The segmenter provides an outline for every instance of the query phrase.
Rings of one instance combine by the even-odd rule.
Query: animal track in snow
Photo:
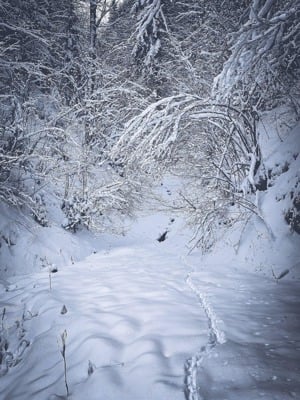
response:
[[[217,316],[208,301],[206,297],[194,284],[191,277],[191,271],[186,278],[186,282],[190,288],[196,295],[200,304],[204,311],[208,321],[209,336],[207,344],[194,354],[186,363],[185,370],[186,374],[185,383],[185,394],[187,400],[201,400],[200,388],[197,376],[198,371],[205,358],[209,356],[209,355],[217,345],[222,344],[226,342],[226,338],[224,333],[218,326]]]

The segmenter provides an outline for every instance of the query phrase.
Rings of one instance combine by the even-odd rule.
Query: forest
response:
[[[259,400],[286,400],[300,398],[299,294],[300,276],[300,0],[0,0],[0,400]]]
[[[42,227],[49,224],[47,193],[54,194],[65,216],[62,222],[64,228],[75,232],[82,227],[101,231],[114,228],[114,218],[134,214],[155,181],[168,172],[184,178],[186,185],[178,199],[178,207],[196,231],[196,244],[209,249],[220,220],[228,224],[247,217],[249,212],[261,215],[255,200],[257,192],[266,190],[272,171],[267,171],[262,162],[257,127],[261,113],[283,104],[291,109],[291,114],[299,116],[299,1],[262,0],[246,1],[153,0],[121,1],[114,0],[74,1],[32,0],[28,1],[2,0],[0,6],[1,88],[0,122],[1,130],[0,153],[0,197],[2,201],[32,216]],[[292,204],[290,214],[286,217],[292,228],[299,232],[299,205]]]

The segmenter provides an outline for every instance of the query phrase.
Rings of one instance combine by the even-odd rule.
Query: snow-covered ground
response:
[[[15,267],[10,274],[2,268],[0,321],[1,327],[0,400],[37,400],[67,398],[67,382],[70,399],[83,400],[178,400],[182,399],[194,400],[284,400],[300,398],[300,302],[299,298],[300,282],[300,236],[291,232],[282,215],[290,205],[289,193],[299,180],[299,126],[278,140],[271,128],[268,132],[269,138],[264,146],[266,166],[278,169],[278,175],[273,177],[269,190],[258,199],[261,214],[266,221],[254,216],[245,228],[242,224],[228,231],[210,254],[202,255],[197,250],[189,254],[186,243],[190,234],[177,216],[165,212],[140,215],[133,223],[125,236],[102,235],[93,242],[83,236],[86,249],[82,249],[79,238],[70,239],[72,234],[57,236],[58,228],[40,228],[45,236],[28,234],[21,238],[30,252],[39,252],[36,242],[31,246],[28,238],[35,237],[47,250],[48,264],[43,267],[32,265],[28,275],[18,275]],[[4,258],[7,264],[10,256],[20,265],[22,261],[15,247],[9,245]],[[54,269],[51,248],[59,262],[58,271],[49,273]],[[172,193],[173,188],[163,185],[162,189]],[[24,263],[28,272],[30,256]],[[278,145],[284,153],[278,158]],[[66,379],[64,375],[64,353],[66,364]],[[281,168],[288,159],[288,167]],[[157,241],[165,233],[165,240]],[[64,349],[63,345],[64,331],[66,335]]]

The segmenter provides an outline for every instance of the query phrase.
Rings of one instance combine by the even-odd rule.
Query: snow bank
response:
[[[1,216],[0,225],[0,279],[7,279],[12,276],[27,274],[51,268],[73,263],[89,255],[94,251],[96,247],[101,247],[101,240],[85,230],[75,235],[63,229],[60,224],[58,216],[51,221],[48,226],[44,227],[35,222],[28,214],[20,212],[4,204],[0,204],[0,212]],[[58,205],[56,213],[60,212]]]

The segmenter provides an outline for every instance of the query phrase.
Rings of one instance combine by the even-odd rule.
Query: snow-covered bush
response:
[[[62,224],[62,227],[75,233],[79,228],[80,226],[84,227],[89,228],[91,222],[91,218],[88,201],[86,199],[74,196],[71,200],[64,200],[62,205],[62,209],[66,217]]]
[[[79,193],[79,186],[71,186],[69,192],[69,197],[63,200],[62,210],[66,217],[62,224],[65,229],[75,232],[80,228],[84,228],[96,231],[106,231],[123,232],[122,219],[127,216],[131,216],[142,200],[142,194],[147,188],[146,183],[142,186],[139,180],[132,177],[120,176],[109,166],[102,169],[102,176],[98,175],[98,177],[92,174],[89,178],[84,195]]]
[[[39,193],[37,193],[34,197],[35,206],[33,212],[33,216],[36,222],[37,222],[42,226],[46,227],[49,223],[47,216],[47,210],[45,200],[43,194]]]

